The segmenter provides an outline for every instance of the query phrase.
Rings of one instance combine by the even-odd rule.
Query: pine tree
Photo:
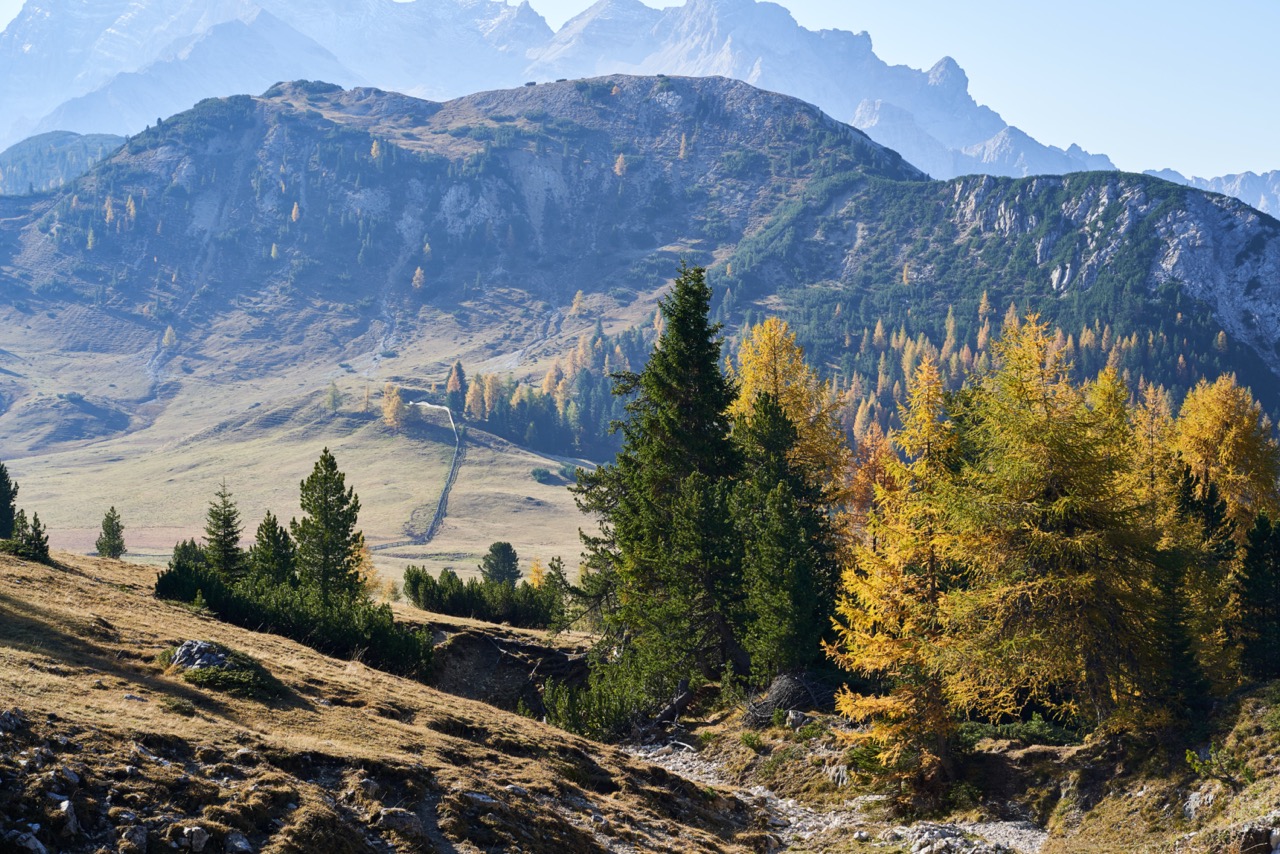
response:
[[[255,543],[249,548],[248,559],[250,571],[256,577],[268,580],[273,584],[292,583],[296,581],[296,555],[292,539],[273,513],[268,511],[257,529]]]
[[[205,553],[209,566],[228,582],[233,582],[242,576],[245,568],[245,554],[239,544],[243,530],[240,515],[225,481],[223,481],[209,505],[206,516],[205,535]]]
[[[38,513],[33,512],[29,528],[24,525],[24,532],[19,542],[19,555],[28,559],[46,563],[50,563],[50,557],[47,532],[41,522]]]
[[[326,391],[325,396],[325,400],[326,408],[332,413],[337,413],[341,406],[343,400],[343,396],[336,383],[331,381],[330,385]]]
[[[45,563],[50,563],[47,534],[37,514],[33,514],[30,523],[24,510],[19,509],[15,512],[13,527],[9,541],[12,545],[13,552],[17,557]]]
[[[1253,679],[1268,680],[1280,678],[1280,525],[1274,525],[1266,515],[1259,515],[1247,535],[1235,592],[1238,602],[1239,622],[1234,631],[1241,645],[1241,662],[1244,673]]]
[[[95,547],[99,555],[107,558],[118,559],[127,552],[123,536],[124,528],[119,514],[113,505],[105,514],[102,522],[101,533],[96,542]]]
[[[352,488],[346,488],[344,474],[339,470],[332,454],[325,447],[311,474],[300,483],[300,505],[304,514],[301,520],[291,520],[290,530],[295,543],[298,574],[302,583],[314,586],[319,591],[323,605],[327,608],[336,601],[356,596],[359,590],[359,576],[360,550],[364,543],[364,536],[356,527],[361,503]]]
[[[697,672],[715,678],[728,667],[743,675],[749,665],[739,637],[741,610],[740,544],[733,530],[729,510],[730,483],[741,463],[729,437],[728,409],[735,397],[733,386],[720,371],[719,327],[708,322],[710,294],[703,269],[682,267],[672,290],[659,305],[662,334],[642,374],[618,373],[613,393],[635,397],[626,406],[628,418],[622,425],[623,446],[614,463],[582,475],[573,492],[580,508],[601,518],[603,536],[584,538],[594,607],[602,607],[605,635],[600,648],[622,644],[626,651],[613,674],[597,669],[595,678],[608,679],[652,704],[668,699],[679,680]]]
[[[736,528],[743,544],[743,578],[746,608],[743,644],[750,656],[752,683],[763,686],[779,673],[801,669],[820,657],[822,635],[830,623],[836,573],[835,542],[822,492],[792,458],[800,436],[777,399],[767,392],[759,395],[752,412],[735,427],[734,435],[744,457],[743,476],[735,488],[733,507]]]
[[[5,465],[0,461],[0,540],[13,538],[14,533],[16,510],[16,499],[19,489],[18,484],[12,480]]]
[[[517,553],[509,542],[500,541],[492,543],[478,568],[486,581],[493,583],[514,583],[519,580],[520,576]]]
[[[451,411],[459,416],[464,412],[467,396],[468,384],[464,369],[460,361],[456,361],[453,366],[449,375],[446,386],[446,402]]]

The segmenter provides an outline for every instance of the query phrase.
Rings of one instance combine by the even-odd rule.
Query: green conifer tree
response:
[[[294,544],[288,533],[274,514],[268,511],[257,529],[255,543],[249,548],[248,559],[250,571],[255,577],[266,580],[274,584],[284,584],[296,581],[296,556]]]
[[[446,401],[449,408],[456,414],[460,414],[464,412],[468,386],[468,382],[461,361],[456,361],[452,368],[446,384]]]
[[[97,552],[101,556],[113,559],[118,559],[127,552],[124,540],[124,527],[119,514],[113,505],[105,514],[102,522],[101,531],[95,545]]]
[[[1280,524],[1273,524],[1267,516],[1259,515],[1248,533],[1236,585],[1240,623],[1237,632],[1241,646],[1241,662],[1244,673],[1251,678],[1265,680],[1280,678]]]
[[[483,577],[487,581],[496,583],[507,582],[513,584],[519,580],[520,576],[517,552],[509,542],[498,541],[491,544],[488,552],[483,558],[479,568]]]
[[[9,539],[13,537],[16,511],[16,499],[19,489],[17,483],[12,480],[4,464],[0,462],[0,539]]]
[[[349,599],[358,595],[361,589],[359,571],[363,535],[356,527],[361,504],[353,489],[345,486],[345,476],[338,468],[334,457],[326,447],[310,474],[300,485],[300,504],[305,516],[291,521],[290,530],[295,543],[298,575],[301,582],[313,586],[319,591],[322,603],[326,608],[340,600]]]
[[[793,455],[799,434],[773,394],[759,394],[747,417],[734,430],[744,458],[744,474],[735,491],[733,506],[736,530],[743,544],[743,575],[746,599],[744,644],[751,658],[751,680],[758,685],[767,684],[775,674],[798,669],[821,657],[821,639],[830,622],[836,572],[832,535],[818,489],[810,485]]]
[[[15,514],[13,530],[10,539],[14,546],[14,552],[17,556],[25,559],[48,563],[50,559],[47,534],[39,518],[38,513],[33,513],[29,523],[24,510],[18,509]]]
[[[225,481],[223,481],[209,505],[206,516],[204,552],[209,566],[228,582],[233,582],[243,575],[245,568],[245,555],[240,543],[243,530],[240,515]]]
[[[719,327],[709,323],[710,292],[703,269],[682,267],[671,291],[659,306],[664,330],[642,374],[618,373],[614,394],[636,396],[627,405],[628,418],[622,426],[623,446],[614,463],[582,475],[574,490],[580,508],[601,518],[603,536],[584,538],[594,603],[604,618],[602,647],[625,648],[624,658],[596,671],[638,702],[655,705],[669,699],[679,681],[695,673],[710,677],[722,674],[728,666],[741,675],[750,667],[740,641],[742,598],[740,550],[729,513],[729,485],[739,469],[739,457],[729,437],[728,409],[735,397],[733,385],[722,373]]]

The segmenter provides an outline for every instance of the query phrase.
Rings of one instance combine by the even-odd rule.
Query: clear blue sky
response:
[[[1009,0],[780,0],[804,27],[869,31],[878,54],[888,62],[926,68],[945,55],[953,56],[968,73],[974,97],[1043,142],[1063,146],[1075,142],[1092,151],[1109,154],[1121,169],[1172,167],[1189,175],[1210,176],[1235,172],[1280,169],[1280,99],[1275,44],[1280,35],[1280,3],[1275,0],[1165,0],[1077,0],[1047,4]],[[529,0],[556,27],[589,5],[590,0]],[[7,23],[22,5],[21,0],[0,0],[0,20]],[[672,5],[678,0],[644,0],[654,6]]]

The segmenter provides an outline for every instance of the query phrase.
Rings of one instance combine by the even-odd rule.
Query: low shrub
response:
[[[526,628],[549,628],[562,616],[564,608],[564,586],[560,581],[564,573],[558,561],[553,560],[544,583],[537,588],[525,580],[518,584],[473,578],[464,583],[454,571],[446,568],[436,579],[424,568],[411,566],[405,570],[403,593],[415,606],[427,611]]]
[[[389,605],[378,605],[364,597],[340,598],[324,605],[318,590],[251,576],[230,586],[213,569],[176,556],[169,568],[157,577],[155,596],[191,604],[202,598],[210,612],[226,622],[291,638],[325,654],[347,659],[359,659],[373,668],[425,680],[433,659],[433,645],[428,629],[396,623]]]

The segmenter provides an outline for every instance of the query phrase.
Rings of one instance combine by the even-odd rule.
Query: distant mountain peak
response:
[[[968,92],[969,80],[967,75],[955,60],[949,56],[944,56],[931,67],[927,73],[929,86],[938,87]]]

